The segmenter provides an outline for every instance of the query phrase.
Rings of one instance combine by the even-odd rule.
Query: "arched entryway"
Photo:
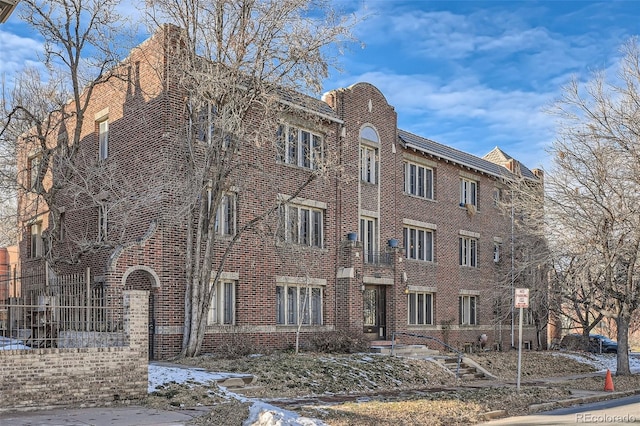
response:
[[[153,269],[145,266],[137,265],[129,268],[124,274],[122,278],[122,282],[124,290],[144,290],[149,291],[148,322],[149,336],[149,351],[148,349],[149,360],[153,360],[155,352],[156,306],[156,296],[160,286],[160,281],[158,276]]]

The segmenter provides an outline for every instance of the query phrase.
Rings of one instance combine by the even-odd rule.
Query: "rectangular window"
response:
[[[319,168],[321,164],[323,156],[323,150],[322,137],[309,131],[295,128],[294,127],[282,124],[278,126],[276,134],[276,142],[277,160],[282,163],[295,165],[314,170]]]
[[[297,284],[289,284],[285,285],[278,285],[276,288],[276,323],[282,325],[298,325],[298,321],[304,325],[320,325],[323,323],[322,308],[323,304],[322,299],[322,288],[305,286]]]
[[[468,205],[472,205],[477,208],[478,207],[477,200],[477,191],[478,185],[477,181],[470,180],[465,178],[461,178],[460,183],[460,204],[464,206]]]
[[[417,292],[409,292],[408,297],[408,324],[413,325],[433,325],[433,293]]]
[[[468,237],[459,237],[459,264],[462,266],[477,267],[477,239]]]
[[[61,212],[60,214],[59,221],[59,239],[61,242],[65,240],[66,236],[66,225],[65,212]]]
[[[378,182],[378,174],[379,164],[378,153],[378,149],[366,146],[361,146],[360,150],[361,160],[361,180],[364,182],[372,183],[374,184]]]
[[[235,235],[236,229],[236,195],[232,193],[229,193],[222,196],[221,200],[216,213],[215,220],[215,234],[223,236],[231,236]]]
[[[35,258],[41,256],[42,254],[43,243],[42,238],[42,223],[35,223],[30,226],[30,233],[31,237],[30,242],[30,254],[29,252],[31,258]]]
[[[207,323],[209,325],[217,324],[220,325],[235,325],[235,319],[236,284],[235,281],[219,281],[214,291],[209,309]]]
[[[404,182],[405,192],[408,194],[428,199],[433,199],[433,169],[420,165],[406,162],[405,165],[405,170],[404,174],[405,178],[405,184]]]
[[[284,216],[281,220],[285,227],[284,231],[285,241],[297,244],[321,248],[323,247],[323,221],[324,211],[320,209],[303,206],[287,205],[280,211]]]
[[[459,320],[460,325],[477,325],[477,296],[469,296],[465,295],[459,297]]]
[[[432,230],[410,227],[404,227],[404,241],[406,258],[425,261],[433,261],[433,249],[434,233]]]
[[[377,219],[375,218],[362,217],[360,220],[360,240],[363,245],[365,263],[376,263],[376,259],[379,254],[378,251],[377,228]]]
[[[38,176],[40,171],[41,159],[42,159],[41,155],[36,155],[28,159],[28,173],[29,171],[28,180],[29,178],[28,184],[28,188],[32,190],[35,189],[38,182]]]
[[[106,241],[107,239],[108,224],[107,213],[107,207],[103,205],[98,207],[98,241]]]
[[[108,120],[103,120],[98,123],[99,143],[99,160],[103,160],[107,159],[108,155],[109,130]]]
[[[496,207],[498,207],[502,201],[502,190],[498,188],[495,188],[493,192],[493,205]]]
[[[493,261],[495,262],[499,262],[500,260],[501,245],[499,243],[495,242],[494,243]]]
[[[211,144],[213,140],[215,127],[216,109],[214,105],[208,103],[200,108],[197,113],[195,129],[197,139],[201,142]]]

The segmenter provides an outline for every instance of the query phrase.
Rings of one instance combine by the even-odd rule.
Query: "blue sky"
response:
[[[619,47],[632,36],[640,33],[640,0],[579,1],[457,1],[333,0],[338,7],[367,18],[358,25],[355,32],[362,45],[353,45],[341,59],[343,73],[333,72],[325,83],[325,90],[348,86],[358,82],[369,82],[378,87],[398,113],[399,127],[444,144],[481,156],[498,146],[530,167],[548,167],[549,162],[546,149],[554,137],[554,119],[542,110],[561,94],[561,88],[574,75],[587,80],[590,71],[614,66],[619,56]],[[7,23],[0,25],[0,75],[11,76],[32,60],[36,62],[40,44],[14,13]]]

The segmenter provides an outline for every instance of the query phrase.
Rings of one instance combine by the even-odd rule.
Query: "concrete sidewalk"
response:
[[[115,406],[111,407],[79,408],[59,408],[46,410],[0,413],[0,426],[48,426],[52,425],[77,426],[140,426],[180,426],[185,425],[194,418],[208,411],[205,407],[200,410],[165,411],[138,406]]]

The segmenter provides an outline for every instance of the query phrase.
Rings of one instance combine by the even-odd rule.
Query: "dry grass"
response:
[[[603,390],[603,377],[590,378],[537,386],[527,385],[528,381],[540,383],[539,379],[593,372],[594,368],[553,352],[523,352],[522,371],[523,386],[519,394],[512,383],[516,376],[517,351],[474,354],[473,359],[501,380],[490,384],[485,381],[460,382],[432,362],[368,354],[336,355],[305,353],[297,355],[286,353],[244,357],[232,360],[206,356],[181,361],[181,363],[210,370],[253,374],[258,378],[256,384],[259,388],[245,392],[247,396],[269,399],[272,404],[296,411],[303,415],[320,419],[330,425],[458,425],[479,423],[484,420],[483,413],[495,410],[507,410],[508,416],[526,413],[530,404],[568,399],[571,395],[570,389]],[[148,404],[158,408],[212,406],[209,413],[194,420],[194,424],[240,425],[247,418],[249,405],[230,400],[214,385],[210,387],[191,383],[183,385],[171,384],[148,398]],[[640,389],[640,376],[614,377],[616,390]],[[317,400],[303,404],[290,398],[301,398],[315,395]],[[334,400],[330,403],[319,403],[317,399]],[[360,396],[359,402],[354,402],[354,396]]]

